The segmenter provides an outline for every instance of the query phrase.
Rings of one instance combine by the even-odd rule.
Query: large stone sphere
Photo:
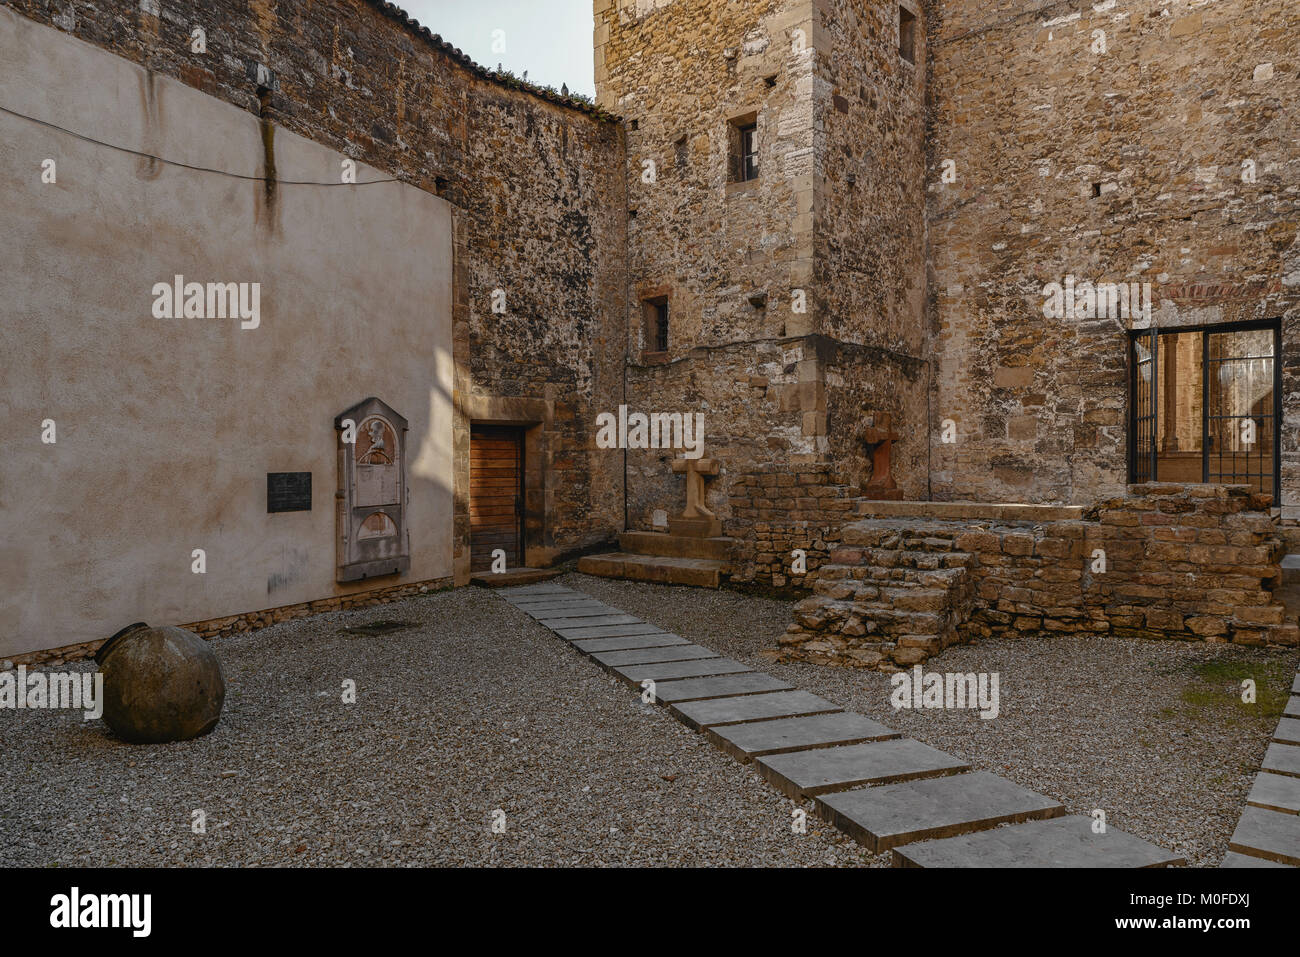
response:
[[[102,646],[95,657],[103,677],[103,719],[118,736],[132,743],[158,743],[190,739],[210,732],[218,723],[225,695],[224,679],[218,659],[207,642],[191,632],[177,627],[151,627],[139,622],[117,633]]]

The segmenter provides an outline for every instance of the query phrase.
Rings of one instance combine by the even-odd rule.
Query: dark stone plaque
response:
[[[312,507],[312,472],[267,473],[267,513],[301,511],[310,511]]]

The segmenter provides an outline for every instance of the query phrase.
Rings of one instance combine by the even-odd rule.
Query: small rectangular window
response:
[[[758,179],[759,169],[757,126],[756,113],[731,120],[729,124],[729,162],[728,181],[732,183],[742,183]]]
[[[916,16],[901,5],[899,11],[899,48],[900,56],[909,63],[916,63],[916,36],[917,20]]]
[[[646,323],[646,335],[647,351],[654,353],[667,353],[669,345],[669,309],[667,297],[658,297],[644,301],[643,306]]]

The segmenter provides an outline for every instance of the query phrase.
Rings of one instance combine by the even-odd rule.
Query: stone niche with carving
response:
[[[404,573],[410,566],[409,538],[406,515],[407,499],[405,440],[408,422],[380,399],[372,397],[340,413],[334,421],[338,437],[339,488],[337,493],[338,561],[337,581],[349,582]]]

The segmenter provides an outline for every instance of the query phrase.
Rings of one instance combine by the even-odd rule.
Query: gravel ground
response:
[[[886,866],[890,857],[870,854],[810,815],[808,834],[795,835],[790,826],[794,804],[657,707],[649,706],[542,627],[486,590],[466,588],[356,612],[327,614],[216,642],[229,685],[222,723],[205,739],[164,746],[128,746],[113,739],[102,723],[59,711],[0,711],[0,865],[71,866],[93,865]],[[808,664],[778,664],[765,656],[790,619],[790,602],[731,593],[621,582],[570,574],[558,581],[763,670],[1063,802],[1072,813],[1104,808],[1109,824],[1175,850],[1197,865],[1220,863],[1300,656],[1224,646],[1087,638],[997,640],[950,649],[928,666],[933,670],[1000,673],[1000,715],[984,721],[973,711],[894,711],[888,675]],[[396,618],[413,626],[374,638],[347,634],[342,628]],[[1260,705],[1242,706],[1235,691],[1243,674],[1260,683]],[[192,834],[192,811],[206,811],[207,834]],[[357,703],[341,703],[343,680],[356,681]],[[496,808],[507,815],[504,835],[490,830]]]
[[[644,619],[873,718],[901,732],[1062,802],[1072,814],[1105,810],[1107,823],[1177,852],[1193,865],[1219,866],[1299,664],[1300,655],[1225,645],[1086,637],[999,639],[951,648],[926,664],[927,671],[999,673],[1000,711],[996,719],[982,720],[975,711],[895,710],[888,701],[892,688],[888,674],[802,663],[775,663],[759,651],[773,649],[791,618],[791,603],[721,591],[715,592],[608,580],[573,574],[558,580]],[[1240,703],[1241,678],[1253,677],[1259,688],[1257,705]]]
[[[129,746],[112,738],[102,722],[59,711],[0,710],[0,866],[317,865],[589,865],[818,866],[883,862],[813,817],[804,836],[791,832],[793,803],[656,706],[648,705],[532,620],[482,588],[466,588],[356,612],[321,615],[215,643],[229,685],[223,717],[216,731],[199,740],[162,746]],[[410,629],[370,638],[346,634],[343,627],[392,618],[415,623]],[[695,619],[712,620],[719,596],[685,591],[677,599],[696,609]],[[206,835],[191,833],[192,811],[206,811]],[[356,681],[357,703],[341,703],[343,680]],[[490,831],[495,809],[505,811],[505,834]]]

